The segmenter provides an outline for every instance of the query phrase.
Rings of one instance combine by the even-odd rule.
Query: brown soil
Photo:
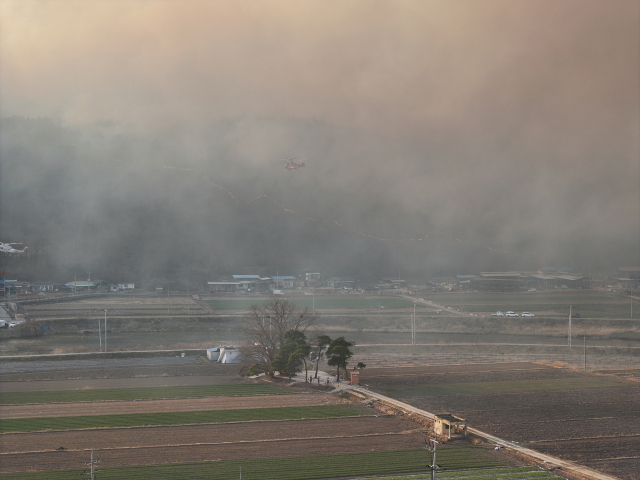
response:
[[[0,407],[0,415],[2,419],[19,418],[57,417],[103,414],[105,410],[109,414],[121,414],[196,411],[281,407],[323,405],[347,403],[336,396],[320,394],[297,394],[293,395],[268,395],[257,397],[214,397],[156,400],[118,401],[109,401],[78,403],[39,404],[31,405],[9,405]]]
[[[640,469],[640,405],[637,401],[640,389],[635,382],[621,382],[621,386],[593,388],[518,392],[409,396],[410,389],[403,393],[403,386],[474,382],[490,382],[570,378],[593,374],[533,364],[528,366],[519,364],[475,365],[431,368],[364,369],[360,380],[367,383],[372,390],[379,388],[384,394],[389,387],[406,402],[432,412],[448,412],[465,418],[470,426],[507,440],[516,441],[528,447],[626,479],[638,478],[637,473]]]
[[[165,386],[223,385],[229,385],[249,382],[248,380],[237,375],[197,375],[173,377],[163,375],[161,376],[150,376],[126,378],[98,378],[55,380],[36,380],[20,382],[2,382],[1,392],[26,392],[68,390],[99,389],[156,387]]]
[[[6,373],[0,375],[0,382],[11,382],[44,381],[53,381],[75,379],[115,379],[141,377],[172,377],[209,375],[214,376],[232,376],[241,381],[238,374],[242,365],[236,364],[221,364],[207,361],[202,357],[202,363],[198,363],[183,365],[163,365],[159,366],[151,365],[112,366],[101,368],[85,368],[86,361],[80,360],[76,362],[77,368],[67,367],[54,370],[30,371],[18,373]],[[9,365],[5,363],[3,367],[7,370]],[[134,365],[136,360],[128,360]]]
[[[228,424],[91,430],[3,435],[4,451],[1,472],[56,470],[81,467],[87,461],[89,448],[96,448],[95,454],[104,466],[138,465],[252,458],[268,453],[269,457],[315,455],[414,448],[423,446],[424,439],[414,423],[397,416],[369,416],[352,418],[265,422],[244,422]],[[64,450],[56,451],[61,446]]]

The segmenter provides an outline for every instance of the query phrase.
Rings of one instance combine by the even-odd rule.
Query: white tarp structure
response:
[[[207,356],[208,360],[213,361],[218,361],[220,354],[220,348],[216,347],[215,348],[211,348],[207,349]]]
[[[240,363],[240,351],[235,347],[220,347],[220,354],[218,360],[219,363]]]
[[[240,363],[241,359],[241,354],[238,346],[222,346],[220,347],[215,347],[207,349],[207,358],[211,361],[221,363]]]

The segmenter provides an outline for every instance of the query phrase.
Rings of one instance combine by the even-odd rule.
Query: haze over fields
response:
[[[141,278],[175,272],[236,273],[239,267],[263,267],[271,274],[296,274],[305,268],[364,280],[382,275],[416,276],[568,265],[584,272],[640,264],[640,3],[634,0],[488,0],[303,2],[142,1],[112,2],[3,0],[0,4],[0,93],[1,139],[0,242],[23,242],[31,252],[30,269],[42,277],[89,270],[102,279]],[[296,157],[307,165],[292,172],[284,168],[286,159]]]

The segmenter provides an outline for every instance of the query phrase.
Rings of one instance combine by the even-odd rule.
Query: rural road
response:
[[[431,308],[438,309],[445,311],[445,312],[460,316],[471,316],[464,313],[449,307],[442,306],[430,301],[425,300],[409,296],[404,295],[400,295],[400,297],[415,303],[426,306]]]

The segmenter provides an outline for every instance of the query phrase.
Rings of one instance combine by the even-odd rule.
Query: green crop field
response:
[[[99,475],[100,480],[120,479],[151,480],[161,479],[220,480],[234,480],[238,478],[242,467],[242,480],[296,480],[416,472],[425,472],[431,457],[430,453],[422,449],[393,451],[277,458],[260,458],[241,460],[109,468],[102,463]],[[482,449],[469,446],[461,447],[443,447],[438,450],[438,463],[444,470],[439,476],[452,469],[479,468],[497,467],[504,464],[491,457]],[[0,475],[0,480],[59,480],[78,477],[84,470],[65,470],[60,471],[13,473]],[[515,478],[535,478],[533,477],[511,477]]]
[[[437,479],[449,479],[453,478],[458,479],[483,480],[507,480],[560,479],[563,477],[558,477],[549,472],[534,466],[528,467],[506,467],[490,469],[482,469],[462,471],[458,470],[454,471],[437,471]],[[419,475],[410,475],[360,478],[360,480],[426,480],[431,477],[420,473]]]
[[[515,393],[551,390],[564,390],[609,387],[619,387],[626,384],[613,378],[589,376],[590,377],[537,379],[533,380],[487,382],[469,382],[461,383],[385,386],[377,387],[381,392],[395,398],[411,396],[446,395]]]
[[[320,405],[317,406],[261,408],[229,410],[218,410],[183,412],[168,412],[140,414],[87,415],[83,416],[6,419],[0,420],[0,433],[73,430],[78,429],[131,427],[148,426],[181,425],[189,424],[241,422],[263,420],[290,420],[345,417],[366,415],[362,412],[347,405]]]
[[[565,303],[569,302],[576,303],[618,303],[625,300],[619,297],[603,293],[586,290],[576,291],[564,291],[521,293],[470,292],[426,295],[424,299],[440,304],[455,304],[460,303],[460,299],[465,302],[491,304],[489,303],[504,304],[512,303],[519,304],[523,303],[546,304]]]
[[[239,396],[262,395],[295,394],[296,391],[285,387],[269,384],[251,384],[224,385],[170,386],[160,387],[101,389],[73,390],[29,392],[6,392],[0,393],[0,404],[6,405],[13,404],[51,403],[89,401],[158,399],[175,398],[189,398],[219,396]]]
[[[380,305],[386,309],[413,306],[413,303],[407,299],[389,296],[377,296],[373,297],[360,295],[347,296],[336,298],[332,297],[326,298],[316,294],[315,299],[308,295],[295,298],[291,300],[301,308],[305,307],[319,309],[378,309]],[[215,310],[247,310],[254,304],[260,305],[269,300],[253,299],[255,300],[241,299],[221,299],[219,300],[208,300],[207,303]]]
[[[457,309],[464,307],[465,312],[491,312],[512,310],[519,314],[525,310],[539,315],[541,311],[548,316],[560,316],[569,314],[569,306],[573,306],[573,314],[578,313],[584,318],[630,318],[631,312],[630,300],[626,297],[609,294],[598,291],[582,290],[578,291],[568,290],[559,290],[548,292],[526,293],[509,294],[488,292],[474,292],[427,295],[424,298],[437,304]],[[633,318],[640,318],[640,309],[634,313]]]

